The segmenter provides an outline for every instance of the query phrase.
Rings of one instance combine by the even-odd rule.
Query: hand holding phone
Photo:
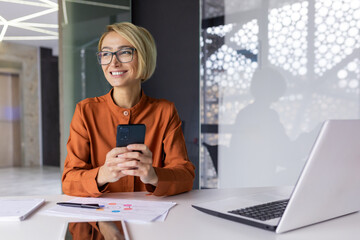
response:
[[[122,172],[128,175],[139,176],[142,182],[151,184],[157,186],[158,178],[154,169],[152,166],[152,153],[147,146],[142,146],[143,149],[139,150],[140,149],[133,150],[125,155],[130,156],[128,157],[135,159],[138,161],[135,161],[136,166],[132,166],[127,169],[122,170]],[[136,124],[134,125],[118,125],[117,130],[117,147],[124,147],[133,144],[139,143],[144,144],[146,126],[143,124]],[[133,164],[128,162],[123,162],[117,166],[124,166],[128,164]],[[134,157],[130,157],[136,155],[141,158]],[[139,152],[140,154],[135,153],[133,152]]]
[[[98,186],[101,186],[108,182],[114,182],[127,175],[140,177],[140,180],[146,184],[151,184],[157,186],[158,178],[152,165],[153,161],[152,157],[152,153],[148,147],[144,144],[146,128],[144,124],[136,124],[132,125],[117,125],[116,148],[112,149],[106,156],[105,164],[100,168],[97,179]],[[141,145],[132,145],[133,144],[139,144]],[[127,147],[131,144],[131,147]]]

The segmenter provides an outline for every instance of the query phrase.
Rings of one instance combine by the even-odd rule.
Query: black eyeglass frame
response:
[[[130,47],[125,47],[123,48],[118,50],[114,52],[106,51],[102,51],[96,52],[97,59],[99,64],[102,65],[107,65],[111,63],[113,59],[114,54],[115,56],[117,61],[119,61],[121,63],[127,63],[132,61],[133,59],[134,53],[136,50],[136,48]],[[131,60],[129,61],[123,62],[125,61],[120,61],[117,55],[118,52],[126,50],[127,49],[131,50]],[[101,64],[101,59],[99,55],[100,53],[104,53],[102,52],[110,53],[112,54],[111,59],[109,62],[110,63],[105,64]]]

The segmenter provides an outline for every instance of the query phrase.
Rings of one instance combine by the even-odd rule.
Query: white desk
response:
[[[126,223],[131,239],[140,240],[149,240],[154,239],[159,240],[218,239],[224,240],[239,239],[244,239],[248,240],[255,239],[267,240],[268,239],[290,240],[304,239],[309,240],[316,239],[336,240],[357,239],[360,235],[360,213],[355,213],[350,215],[282,234],[278,234],[216,217],[203,213],[191,207],[192,203],[219,199],[232,196],[253,193],[262,190],[259,188],[254,188],[250,189],[221,189],[195,190],[191,192],[169,197],[164,197],[146,196],[144,192],[130,193],[115,193],[106,196],[123,198],[172,201],[177,202],[178,205],[171,209],[165,222],[159,222],[142,224],[132,223]],[[40,240],[48,240],[59,239],[65,229],[68,221],[76,221],[76,219],[70,218],[65,218],[42,215],[41,212],[54,206],[59,201],[64,201],[73,198],[65,195],[50,195],[48,196],[38,196],[46,199],[46,204],[40,208],[37,212],[22,222],[0,222],[0,238],[10,240],[29,240],[33,239]],[[26,197],[17,197],[19,199]]]

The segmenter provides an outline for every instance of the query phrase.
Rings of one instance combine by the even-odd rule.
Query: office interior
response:
[[[360,4],[358,0],[252,0],[152,1],[130,0],[84,1],[70,0],[39,1],[0,1],[0,133],[0,183],[3,195],[15,195],[61,193],[61,173],[66,154],[66,144],[69,132],[69,126],[76,103],[85,98],[105,95],[110,89],[95,58],[98,40],[106,25],[121,21],[129,21],[146,28],[154,35],[158,50],[157,68],[152,78],[143,85],[144,92],[153,97],[167,99],[174,102],[183,122],[183,130],[190,159],[196,167],[195,189],[294,185],[323,121],[327,119],[359,119],[360,43]],[[46,22],[51,13],[54,22]]]

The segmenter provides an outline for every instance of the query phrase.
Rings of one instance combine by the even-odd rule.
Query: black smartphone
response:
[[[125,147],[130,144],[143,144],[145,139],[145,135],[146,127],[144,124],[137,124],[123,125],[121,124],[117,126],[117,128],[116,147]]]

